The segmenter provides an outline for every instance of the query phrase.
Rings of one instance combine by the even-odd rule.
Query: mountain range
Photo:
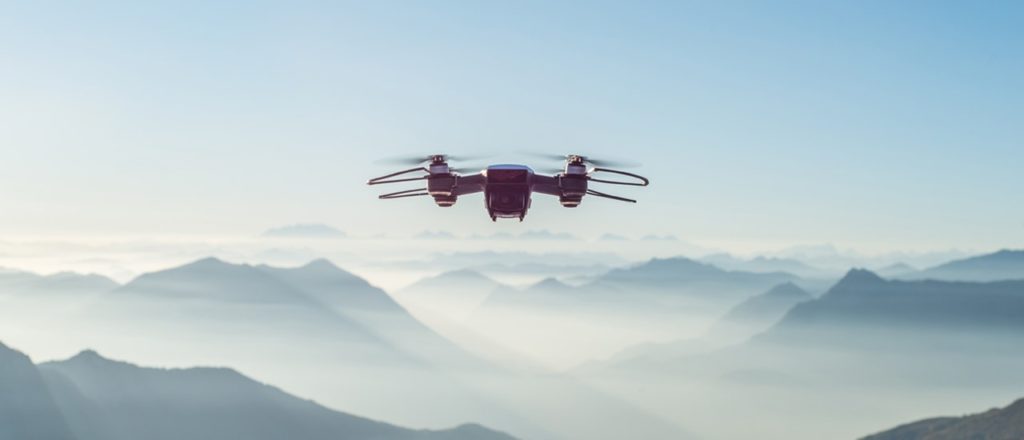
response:
[[[896,347],[905,343],[924,343],[934,346],[945,346],[969,340],[976,336],[989,342],[975,348],[1000,345],[1001,339],[981,336],[1006,335],[1016,337],[1024,337],[1024,281],[971,282],[886,280],[866,270],[854,269],[820,298],[795,305],[776,326],[757,338],[763,341],[782,341],[800,344],[820,343],[835,347],[870,344],[871,348]],[[917,335],[925,333],[926,340],[918,340]]]
[[[344,232],[329,225],[314,223],[308,224],[296,224],[273,228],[269,229],[262,234],[263,237],[282,238],[343,238],[347,236]]]
[[[118,287],[118,283],[111,279],[97,274],[81,274],[73,272],[59,272],[54,274],[42,275],[30,272],[10,269],[0,269],[0,295],[7,293],[18,293],[29,292],[33,294],[62,293],[91,293],[107,291]]]
[[[437,431],[408,429],[332,410],[311,401],[298,398],[227,368],[202,368],[168,369],[146,368],[107,359],[88,349],[67,360],[34,365],[28,357],[0,343],[0,440],[36,439],[59,440],[127,440],[144,438],[157,440],[246,438],[254,440],[283,438],[316,440],[324,439],[431,440],[512,440],[511,436],[473,424]]]
[[[419,322],[385,292],[326,260],[320,259],[295,268],[281,268],[262,265],[231,264],[215,258],[207,258],[175,268],[144,274],[111,292],[107,299],[117,302],[117,297],[126,298],[144,306],[150,303],[140,299],[151,299],[199,309],[198,315],[225,325],[248,320],[239,314],[272,312],[272,320],[293,318],[301,321],[282,328],[318,326],[320,333],[332,334],[341,341],[358,342],[386,352],[400,351],[399,357],[411,354],[436,360],[443,359],[437,352],[442,351],[450,356],[465,356],[462,351]]]
[[[797,259],[759,256],[748,259],[744,259],[723,253],[718,253],[702,257],[699,261],[711,264],[723,269],[763,273],[782,272],[793,274],[805,278],[828,277],[832,275],[829,271],[809,265]]]
[[[989,281],[1012,280],[1024,280],[1024,250],[1008,250],[1004,249],[994,253],[971,257],[952,261],[920,271],[902,274],[898,278],[919,280],[924,279],[951,281]]]
[[[681,257],[664,259],[656,258],[632,267],[615,269],[580,287],[579,292],[587,292],[588,298],[609,297],[620,303],[623,298],[630,298],[629,305],[645,303],[641,298],[656,296],[658,308],[681,308],[706,311],[716,315],[741,301],[781,283],[800,280],[798,276],[784,272],[759,273],[743,271],[728,271],[713,265]]]
[[[927,419],[907,424],[879,433],[865,437],[861,440],[964,440],[968,439],[989,440],[1018,440],[1024,438],[1024,398],[1004,408],[990,410],[982,413],[958,417],[940,417]]]

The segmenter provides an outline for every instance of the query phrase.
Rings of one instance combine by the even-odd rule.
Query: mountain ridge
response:
[[[1020,399],[1003,408],[996,408],[980,413],[957,417],[939,417],[921,420],[898,426],[889,430],[864,437],[860,440],[960,440],[965,439],[1010,440],[1024,438],[1024,399]]]

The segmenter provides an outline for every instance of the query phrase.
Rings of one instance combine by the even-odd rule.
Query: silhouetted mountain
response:
[[[918,269],[905,263],[895,263],[876,270],[875,272],[879,275],[885,278],[899,278],[903,276],[918,272]]]
[[[741,339],[751,336],[755,333],[766,329],[779,320],[795,305],[813,299],[811,295],[793,283],[788,282],[774,287],[766,292],[748,299],[735,306],[721,318],[709,332],[710,335],[732,339]]]
[[[522,266],[547,266],[549,271],[564,267],[599,266],[621,266],[629,262],[614,253],[596,252],[548,252],[544,253],[524,252],[511,252],[480,251],[470,252],[438,253],[427,261],[415,260],[391,263],[386,266],[405,269],[422,270],[454,271],[469,268],[477,268],[493,266],[503,266],[507,267]]]
[[[314,299],[339,311],[368,310],[381,312],[404,313],[400,306],[389,297],[386,292],[371,285],[365,280],[338,267],[327,259],[318,259],[296,268],[281,268],[264,265],[257,266],[258,269],[305,293]]]
[[[27,356],[0,343],[0,440],[44,439],[49,440],[82,440],[76,438],[67,424],[61,411],[46,385],[41,374]]]
[[[276,314],[273,319],[297,320],[307,329],[343,340],[354,341],[390,351],[397,347],[405,353],[440,361],[446,356],[456,356],[461,361],[467,360],[461,350],[423,325],[381,289],[323,259],[315,260],[298,268],[281,268],[262,265],[231,264],[214,258],[207,258],[176,268],[142,275],[116,291],[114,295],[158,299],[188,305],[211,302],[214,307],[201,307],[201,312],[218,321],[218,325],[240,324],[244,327],[267,324],[247,316],[250,310]],[[265,306],[284,307],[276,313]],[[294,324],[285,324],[285,328],[298,330]]]
[[[899,278],[908,279],[929,279],[951,281],[985,281],[1018,280],[1024,279],[1024,250],[1002,250],[991,254],[983,255],[954,261],[913,273],[903,275]]]
[[[40,275],[30,272],[14,270],[0,271],[0,294],[5,293],[31,294],[36,293],[96,293],[108,291],[118,287],[118,283],[106,277],[95,274],[82,274],[71,272],[61,272],[49,275]]]
[[[728,254],[720,253],[707,256],[700,259],[701,262],[709,263],[726,270],[736,270],[760,273],[772,273],[783,272],[793,274],[805,278],[823,277],[829,275],[826,271],[806,264],[796,259],[759,256],[749,259],[741,259]]]
[[[517,288],[509,286],[501,286],[493,290],[480,307],[480,312],[503,313],[502,308],[507,307],[527,308],[534,307],[542,307],[552,311],[563,307],[573,307],[578,306],[580,291],[552,277],[549,277],[525,288]]]
[[[1015,440],[1024,439],[1024,398],[1003,409],[992,409],[983,413],[959,417],[941,417],[922,420],[904,425],[876,434],[865,437],[861,440],[965,440],[969,439],[988,440]]]
[[[396,292],[397,297],[408,303],[443,315],[455,320],[463,319],[478,306],[496,289],[504,285],[474,270],[463,269],[443,273],[439,275],[423,279]]]
[[[286,438],[304,440],[351,438],[389,440],[459,440],[482,439],[509,440],[510,436],[476,425],[466,425],[443,431],[412,430],[331,410],[313,402],[292,396],[276,388],[256,382],[232,370],[222,368],[155,369],[109,360],[92,351],[84,351],[68,360],[34,366],[24,356],[0,346],[0,382],[3,386],[0,437],[4,439],[134,440],[143,438],[160,440],[245,438],[253,440]]]
[[[597,292],[612,290],[614,293],[639,295],[648,294],[665,295],[681,300],[694,301],[712,306],[712,309],[723,309],[778,284],[799,279],[794,275],[784,272],[758,273],[739,271],[727,271],[712,265],[681,257],[665,259],[653,259],[645,263],[628,268],[612,270],[591,283],[584,286],[585,290]]]
[[[260,268],[245,264],[231,264],[213,257],[209,257],[175,268],[143,274],[118,289],[116,293],[179,299],[190,299],[213,300],[235,303],[289,304],[302,303],[312,305],[317,304],[316,300],[309,295],[283,282]]]
[[[297,224],[273,228],[266,231],[261,235],[265,237],[288,238],[344,238],[347,234],[335,228],[324,224]]]
[[[796,343],[822,342],[834,346],[868,344],[872,347],[898,346],[905,343],[954,344],[977,338],[971,345],[979,350],[984,343],[997,345],[1007,341],[979,336],[1001,334],[1024,335],[1024,281],[1010,281],[978,283],[935,281],[888,281],[866,270],[854,269],[819,299],[798,304],[792,308],[780,322],[758,339]],[[912,336],[926,331],[932,339],[918,340]]]
[[[786,312],[796,304],[813,299],[811,295],[793,283],[788,282],[774,287],[766,292],[747,299],[732,308],[721,318],[713,324],[707,332],[699,337],[686,339],[665,343],[645,343],[623,349],[609,360],[613,363],[617,363],[643,359],[648,362],[667,359],[709,351],[742,341],[770,327],[784,316]]]
[[[432,295],[446,292],[457,289],[468,290],[483,292],[482,296],[486,296],[486,292],[497,287],[501,286],[501,284],[477,271],[469,269],[462,269],[453,271],[445,272],[436,276],[425,278],[414,283],[402,289],[405,293],[417,295]]]

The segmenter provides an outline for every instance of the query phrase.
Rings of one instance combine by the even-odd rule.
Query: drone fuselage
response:
[[[494,222],[499,218],[517,218],[522,222],[531,206],[533,193],[556,196],[563,207],[577,207],[585,195],[590,195],[635,203],[635,200],[615,196],[588,189],[590,181],[622,185],[647,186],[647,179],[641,176],[620,171],[588,167],[581,156],[570,156],[563,170],[552,176],[536,174],[529,166],[517,164],[501,164],[491,165],[477,173],[462,175],[448,166],[444,155],[435,155],[428,166],[406,170],[369,180],[370,185],[426,180],[426,188],[407,190],[381,195],[381,199],[388,199],[430,195],[439,207],[452,207],[461,195],[484,193],[484,203],[490,217]],[[596,172],[614,173],[634,178],[637,182],[627,182],[604,180],[591,177]],[[426,171],[425,176],[407,178],[401,176]]]
[[[535,175],[532,169],[523,165],[502,164],[490,166],[481,173],[485,179],[484,197],[485,205],[489,215],[495,222],[497,218],[517,218],[522,221],[530,207],[532,191],[531,185]]]

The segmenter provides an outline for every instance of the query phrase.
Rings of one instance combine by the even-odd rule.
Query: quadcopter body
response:
[[[390,199],[421,196],[431,196],[437,205],[443,207],[452,207],[460,196],[483,193],[485,206],[492,221],[502,218],[517,218],[522,222],[530,207],[534,193],[556,196],[563,207],[576,208],[585,195],[589,195],[632,203],[637,202],[632,199],[606,194],[589,188],[590,182],[632,186],[647,186],[649,182],[647,178],[628,172],[593,166],[602,163],[579,155],[564,156],[565,164],[560,171],[552,175],[539,174],[526,165],[512,164],[495,164],[475,173],[463,175],[449,165],[449,156],[438,154],[424,159],[413,159],[423,165],[372,179],[366,183],[373,185],[426,180],[426,187],[394,192],[380,195],[379,199]],[[594,178],[594,174],[607,173],[629,177],[629,181]],[[422,174],[416,177],[406,177],[414,174]]]

